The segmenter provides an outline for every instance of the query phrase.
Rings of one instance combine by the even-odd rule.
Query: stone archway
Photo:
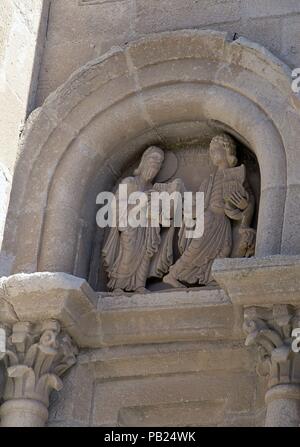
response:
[[[229,41],[224,33],[209,31],[185,30],[152,35],[121,48],[115,48],[100,58],[89,63],[76,72],[35,111],[29,120],[23,136],[20,155],[15,174],[3,245],[2,271],[8,274],[19,272],[54,271],[73,273],[81,244],[80,228],[86,228],[85,251],[80,253],[81,271],[87,271],[92,239],[96,188],[109,188],[116,175],[139,152],[141,147],[154,139],[163,140],[162,127],[169,124],[210,120],[220,122],[242,138],[256,155],[261,171],[261,195],[256,256],[286,253],[292,254],[300,252],[300,236],[295,219],[300,186],[300,162],[294,157],[299,141],[296,132],[300,122],[299,101],[291,89],[291,74],[289,69],[263,48],[244,39]],[[96,171],[102,173],[97,186],[93,182]]]

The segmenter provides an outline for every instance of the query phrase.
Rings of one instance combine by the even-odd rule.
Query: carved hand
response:
[[[230,195],[228,200],[236,207],[241,210],[245,210],[247,208],[248,204],[248,199],[243,196],[240,192],[236,191],[237,192],[234,192]]]

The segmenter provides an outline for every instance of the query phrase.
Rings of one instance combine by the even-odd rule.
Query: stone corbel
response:
[[[48,418],[49,397],[52,390],[60,390],[62,386],[61,376],[76,362],[77,348],[71,338],[62,330],[59,321],[50,319],[36,324],[25,322],[17,322],[10,327],[6,326],[6,352],[1,354],[5,367],[7,375],[3,398],[4,402],[0,408],[1,427],[39,427],[44,426]]]

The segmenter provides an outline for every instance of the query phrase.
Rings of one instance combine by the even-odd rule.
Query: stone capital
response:
[[[289,385],[300,386],[300,360],[299,353],[293,351],[293,338],[292,334],[293,330],[300,327],[300,311],[297,307],[283,304],[270,307],[249,307],[244,309],[244,323],[243,328],[246,335],[245,346],[254,346],[257,348],[258,358],[257,371],[259,375],[268,376],[268,389],[280,385]],[[300,393],[295,393],[300,396]]]
[[[68,334],[61,330],[60,324],[57,320],[49,319],[40,323],[20,322],[15,323],[10,327],[6,325],[6,352],[2,354],[6,370],[7,377],[4,392],[4,403],[0,409],[1,426],[42,426],[46,422],[48,415],[49,397],[52,390],[60,390],[62,386],[61,376],[75,363],[78,349]]]

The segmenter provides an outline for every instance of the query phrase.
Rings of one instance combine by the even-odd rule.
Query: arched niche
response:
[[[296,155],[299,142],[297,131],[300,123],[299,100],[291,89],[291,70],[263,48],[242,38],[235,41],[227,40],[226,34],[212,31],[184,30],[151,35],[121,48],[116,48],[78,70],[60,88],[50,95],[42,107],[34,112],[28,122],[22,138],[20,155],[16,167],[3,244],[2,259],[2,271],[6,274],[40,271],[61,271],[88,277],[95,231],[95,197],[99,191],[111,189],[118,177],[142,151],[147,145],[153,143],[167,145],[175,128],[184,134],[185,124],[188,132],[199,123],[218,123],[244,142],[256,155],[261,175],[260,207],[258,219],[256,253],[257,257],[283,253],[293,254],[300,252],[300,236],[297,223],[300,206],[300,157]]]
[[[166,181],[170,182],[178,178],[182,179],[187,191],[196,192],[204,179],[213,171],[214,167],[209,158],[208,148],[213,137],[224,132],[233,136],[237,145],[237,156],[240,164],[242,163],[246,166],[247,178],[255,198],[255,211],[251,226],[256,229],[257,225],[260,196],[260,173],[257,159],[245,140],[232,129],[222,123],[211,120],[180,122],[162,125],[157,128],[161,139],[151,132],[145,134],[134,143],[139,148],[138,157],[135,151],[129,162],[124,164],[122,172],[114,170],[114,173],[109,175],[107,179],[107,188],[114,191],[122,179],[133,175],[134,170],[138,167],[143,150],[152,145],[160,146],[165,152],[166,159],[172,153],[171,161],[165,163],[169,168],[164,165],[164,175],[156,177],[155,182]],[[108,234],[108,230],[97,228],[91,232],[94,238],[92,244],[92,253],[86,253],[87,241],[81,241],[75,273],[80,276],[88,277],[90,285],[96,290],[106,291],[107,278],[103,264],[102,250],[103,244]],[[103,173],[95,170],[93,178],[96,187],[92,187],[91,196],[95,198],[91,206],[91,222],[97,211],[98,207],[93,206],[97,192],[103,188]],[[147,282],[147,288],[151,291],[157,291],[166,289],[170,287],[159,279],[150,278]],[[174,262],[179,258],[178,247],[178,229],[173,237],[173,246]],[[92,259],[88,270],[80,270],[87,268],[87,262],[80,262],[84,257]],[[123,145],[122,149],[127,152],[132,146],[134,142],[130,141],[127,145]],[[82,217],[87,215],[87,210],[83,209]],[[84,229],[82,234],[91,238]],[[237,228],[233,222],[233,227]]]

